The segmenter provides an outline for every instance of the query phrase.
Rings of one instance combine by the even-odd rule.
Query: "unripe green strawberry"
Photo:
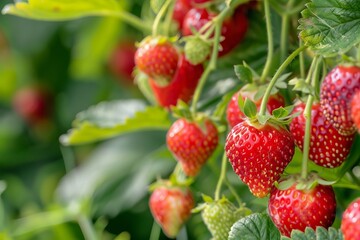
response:
[[[205,61],[209,55],[211,51],[211,44],[198,37],[194,37],[196,38],[190,38],[186,41],[185,50],[185,54],[186,58],[190,63],[194,65],[199,64]]]
[[[249,214],[249,210],[246,208],[239,208],[235,207],[232,203],[225,198],[215,201],[210,198],[211,197],[207,197],[207,202],[200,206],[202,209],[201,215],[204,222],[213,237],[212,240],[227,240],[228,238],[229,232],[233,224],[238,220],[243,217],[247,214]]]

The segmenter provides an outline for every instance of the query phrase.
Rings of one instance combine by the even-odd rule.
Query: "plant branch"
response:
[[[98,240],[98,237],[92,223],[88,217],[82,214],[81,213],[78,217],[78,223],[84,236],[86,240]]]
[[[215,192],[215,200],[219,200],[220,199],[220,195],[221,187],[224,181],[226,174],[227,159],[225,151],[222,158],[222,159],[220,175],[218,180]]]
[[[167,10],[172,2],[172,0],[167,0],[163,5],[160,10],[156,16],[156,17],[153,24],[152,30],[152,34],[153,36],[157,36],[159,33],[159,28],[160,22],[162,18],[166,13]]]
[[[264,0],[265,15],[266,23],[267,34],[268,42],[268,53],[264,69],[260,78],[260,83],[265,83],[266,81],[266,79],[270,71],[272,61],[273,61],[274,44],[273,39],[272,27],[271,18],[270,7],[269,0]]]
[[[267,88],[262,101],[261,104],[260,108],[259,115],[265,115],[267,103],[271,93],[271,91],[276,82],[282,73],[297,55],[301,52],[307,47],[305,46],[301,46],[292,53],[282,64],[276,72],[270,82],[268,87]]]
[[[303,115],[306,120],[304,139],[303,146],[302,166],[301,173],[301,178],[306,179],[308,172],[308,161],[310,148],[311,136],[311,114],[314,97],[313,95],[309,95]],[[318,79],[320,70],[320,62],[318,56],[315,56],[311,65],[308,76],[306,82],[309,83],[311,78],[311,81],[313,87]]]
[[[141,30],[145,32],[151,32],[151,28],[152,29],[150,25],[142,20],[136,16],[126,11],[118,11],[115,13],[110,14],[115,17],[117,17],[123,20],[129,24],[137,29]]]

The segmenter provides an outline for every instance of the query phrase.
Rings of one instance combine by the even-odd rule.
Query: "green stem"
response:
[[[313,59],[312,63],[311,63],[307,78],[306,78],[305,82],[308,84],[311,84],[311,82],[314,70],[318,63],[317,64],[318,60],[318,56],[315,56]]]
[[[173,14],[175,3],[177,1],[171,1],[169,8],[168,13],[166,16],[165,21],[166,25],[165,26],[165,34],[168,36],[170,33],[171,26]]]
[[[167,0],[163,5],[160,10],[156,16],[155,20],[154,21],[152,30],[152,34],[154,37],[158,35],[159,28],[160,22],[162,18],[165,14],[172,1],[173,0]]]
[[[158,240],[160,236],[161,230],[160,226],[154,221],[153,224],[151,231],[151,232],[149,240]]]
[[[278,69],[271,80],[268,87],[267,88],[262,101],[261,104],[260,108],[259,115],[265,115],[267,103],[271,93],[271,91],[276,82],[282,73],[297,55],[307,47],[303,46],[295,50],[282,64]]]
[[[221,32],[222,24],[226,16],[242,2],[238,0],[238,2],[226,7],[219,15],[212,19],[213,24],[215,25],[215,29],[213,47],[211,56],[210,61],[208,65],[201,76],[197,87],[194,94],[192,103],[191,107],[191,111],[193,115],[196,115],[197,105],[198,102],[200,98],[201,93],[205,84],[209,74],[214,70],[216,69],[217,60],[218,54],[218,47],[220,43]]]
[[[303,146],[302,166],[301,173],[301,178],[306,179],[308,172],[308,162],[310,146],[311,136],[311,114],[314,97],[313,95],[309,95],[303,115],[306,120],[304,139]],[[319,77],[320,68],[321,60],[320,62],[318,56],[315,56],[311,65],[308,76],[306,82],[309,83],[311,78],[311,82],[312,86],[314,86]]]
[[[59,209],[61,210],[56,210],[52,211],[39,213],[15,220],[12,225],[11,232],[11,236],[15,237],[20,236],[26,234],[37,232],[54,226],[60,224],[73,220],[72,216],[68,214],[64,209]]]
[[[306,179],[308,171],[308,160],[310,144],[311,134],[311,113],[313,100],[313,96],[309,95],[304,112],[303,114],[306,120],[305,131],[303,149],[302,166],[301,173],[301,177],[304,179]]]
[[[218,180],[215,192],[215,200],[219,200],[220,199],[220,195],[221,187],[224,181],[226,174],[227,159],[225,151],[222,158],[222,159],[220,175]]]
[[[264,69],[260,78],[260,83],[265,83],[266,81],[266,79],[270,71],[272,60],[273,62],[273,56],[274,48],[273,37],[272,28],[271,17],[269,0],[264,0],[265,17],[266,21],[266,25],[268,42],[268,53]]]
[[[228,188],[235,198],[240,208],[243,204],[240,197],[239,196],[234,188],[226,177],[225,178],[225,182]]]
[[[285,60],[288,53],[288,45],[289,39],[288,41],[289,32],[290,14],[286,11],[284,12],[282,16],[282,25],[281,32],[280,51],[280,59],[282,63]],[[294,1],[295,0],[290,0],[287,5],[286,8],[287,9],[291,9],[293,5]]]
[[[78,216],[78,223],[86,240],[97,240],[98,238],[98,237],[92,223],[87,216],[86,216],[82,214]]]
[[[305,59],[304,52],[301,52],[299,55],[300,72],[300,76],[303,80],[304,79],[306,74],[305,73]],[[302,40],[300,39],[299,43],[299,47],[303,47],[304,45]]]
[[[114,14],[112,11],[111,14],[112,16],[117,17],[123,20],[129,24],[130,25],[142,31],[146,32],[150,32],[151,30],[151,25],[147,24],[146,22],[134,15],[126,11],[118,11]]]

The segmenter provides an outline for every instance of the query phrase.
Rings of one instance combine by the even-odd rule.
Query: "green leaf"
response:
[[[307,227],[304,232],[302,232],[298,230],[293,230],[291,234],[291,238],[283,237],[280,239],[284,240],[288,239],[297,240],[343,240],[343,236],[340,230],[337,230],[331,227],[327,230],[323,227],[317,227],[315,232],[312,228]]]
[[[151,31],[151,26],[149,23],[144,21],[128,12],[123,10],[123,1],[115,0],[73,0],[30,0],[27,2],[17,2],[14,4],[7,4],[2,10],[2,14],[10,14],[26,18],[50,21],[56,21],[71,20],[91,16],[108,16],[117,17],[138,28],[145,31]]]
[[[310,46],[317,54],[328,56],[345,53],[352,47],[360,42],[360,5],[358,0],[313,0],[306,5],[307,9],[303,10],[299,28],[301,30],[300,35],[306,45]]]
[[[107,102],[101,103],[95,106],[91,107],[87,110],[78,114],[73,124],[74,128],[70,130],[67,134],[61,136],[60,139],[61,143],[65,145],[71,145],[89,143],[109,138],[133,131],[156,129],[161,130],[165,130],[169,128],[171,124],[168,112],[163,108],[151,106],[146,106],[145,103],[139,100],[118,100],[120,101]]]
[[[289,115],[289,113],[286,108],[281,107],[279,108],[278,108],[274,110],[273,110],[272,114],[274,117],[280,119],[278,118],[282,118],[285,117]]]
[[[255,103],[248,98],[246,98],[245,101],[243,111],[244,109],[244,114],[249,118],[254,118],[256,116],[257,112],[257,108]],[[239,99],[243,98],[240,95]],[[239,105],[240,107],[240,104]]]
[[[268,215],[263,213],[256,213],[241,219],[234,224],[231,229],[229,235],[229,240],[239,240],[237,239],[246,240],[265,240],[263,239],[280,240],[280,232],[273,223]]]
[[[234,68],[235,73],[238,78],[243,82],[248,83],[252,83],[253,79],[251,78],[253,78],[251,70],[247,67],[243,65],[235,65]]]
[[[175,166],[175,161],[166,147],[165,142],[165,132],[153,131],[149,131],[144,134],[144,132],[138,132],[125,135],[100,144],[92,151],[90,156],[86,158],[82,165],[78,166],[63,177],[57,189],[57,198],[66,205],[84,202],[91,200],[91,209],[93,214],[99,215],[115,216],[122,211],[131,208],[148,194],[148,186],[153,182],[156,177],[166,175]]]
[[[14,4],[10,4],[6,5],[2,11],[3,14],[10,14],[17,15],[23,17],[36,19],[41,20],[65,20],[78,18],[86,16],[107,16],[116,15],[116,12],[122,10],[121,6],[120,1],[114,0],[109,0],[105,1],[101,0],[89,0],[85,1],[81,0],[50,0],[46,1],[42,0],[29,0],[29,2],[18,2]]]

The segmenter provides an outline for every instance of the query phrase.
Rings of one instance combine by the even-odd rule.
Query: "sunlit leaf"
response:
[[[345,52],[360,42],[360,5],[358,0],[313,0],[305,6],[307,7],[302,13],[302,19],[300,19],[300,37],[304,40],[305,44],[309,46],[319,54],[326,56],[329,56]]]
[[[70,130],[67,134],[61,136],[60,140],[63,145],[71,145],[82,144],[101,140],[109,138],[133,131],[157,129],[164,130],[168,129],[171,123],[169,119],[169,115],[167,111],[159,107],[147,107],[145,103],[139,100],[125,100],[121,101],[117,101],[101,103],[95,106],[91,107],[87,110],[78,114],[73,124],[74,128]]]
[[[89,16],[109,16],[118,17],[122,19],[126,19],[128,23],[135,25],[140,29],[145,30],[149,30],[151,25],[144,22],[128,12],[123,10],[122,3],[124,1],[112,0],[85,0],[87,1],[79,0],[30,0],[27,2],[17,2],[13,4],[7,4],[2,11],[3,14],[10,14],[26,18],[51,21],[59,21],[76,19]]]

